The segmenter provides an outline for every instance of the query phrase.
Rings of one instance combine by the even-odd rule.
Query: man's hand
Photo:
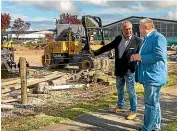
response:
[[[139,54],[133,54],[132,56],[131,54],[130,61],[141,61],[141,55]]]

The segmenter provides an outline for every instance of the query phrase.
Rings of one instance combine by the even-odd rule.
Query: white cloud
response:
[[[127,1],[129,0],[125,1],[117,1],[101,0],[89,0],[88,2],[84,1],[81,3],[87,4],[91,4],[99,6],[106,6],[119,8],[123,8],[134,9],[138,8],[140,11],[144,9],[153,9],[162,8],[162,9],[164,8],[177,7],[177,3],[176,0],[166,1],[162,0],[154,1]]]
[[[177,20],[177,11],[175,12],[170,12],[172,11],[168,12],[167,19],[173,20]]]
[[[124,16],[135,15],[139,14],[143,14],[143,13],[147,15],[149,11],[152,12],[154,10],[162,11],[169,10],[169,11],[175,8],[177,9],[177,4],[176,0],[172,1],[137,1],[114,1],[104,0],[103,4],[98,4],[91,0],[92,1],[86,2],[85,1],[85,5],[86,3],[93,4],[99,6],[103,6],[103,8],[106,4],[107,7],[100,9],[99,11],[95,10],[93,10],[92,9],[91,14],[97,15],[102,14],[111,14],[109,15],[116,14],[120,14]],[[167,17],[165,18],[167,19],[171,19],[175,20],[176,18],[176,13],[172,12],[169,12]],[[165,15],[161,15],[163,14],[159,12],[159,18],[165,17],[163,16]],[[156,12],[154,12],[154,16],[156,14],[157,16]]]
[[[18,8],[14,5],[10,5],[10,6],[3,7],[3,10],[8,9],[14,9]]]
[[[60,1],[43,1],[38,0],[34,1],[10,1],[8,2],[14,3],[25,6],[33,6],[40,9],[54,11],[58,11],[60,13],[66,13],[75,14],[79,15],[81,11],[82,10],[78,7],[77,7],[73,4],[74,2],[70,0]]]
[[[163,8],[161,9],[166,8],[175,7],[173,8],[177,7],[177,3],[176,0],[170,1],[165,0],[167,1],[162,0],[164,1],[146,1],[142,2],[143,7],[144,6],[148,6],[147,7],[152,9],[155,8]]]
[[[22,10],[15,5],[7,5],[9,6],[5,6],[1,7],[1,12],[4,13],[2,12],[11,13],[9,12],[13,11],[13,13],[17,13],[21,11]]]
[[[29,17],[24,15],[18,14],[12,14],[14,13],[10,14],[11,18],[11,21],[13,21],[18,18],[20,18],[25,21],[28,21],[29,19]]]
[[[142,6],[133,6],[133,8],[118,8],[114,7],[110,8],[112,7],[101,9],[98,11],[93,11],[90,13],[94,15],[105,14],[112,14],[110,15],[115,14],[120,14],[125,15],[126,13],[126,15],[130,14],[139,13],[141,10],[141,14],[142,13],[148,10],[147,8],[143,8]]]
[[[103,14],[120,14],[129,13],[133,13],[134,11],[130,9],[124,8],[105,8],[107,9],[103,9],[96,13]]]
[[[108,6],[104,8],[103,8],[98,11],[94,10],[92,10],[91,14],[99,15],[100,14],[129,14],[143,12],[148,10],[148,7],[142,5],[141,2],[142,1],[115,1],[101,0],[99,1],[102,1],[102,4],[98,4],[98,3],[92,0],[87,2],[84,1],[85,5],[87,3],[96,5],[101,6]]]
[[[20,18],[25,21],[30,22],[31,25],[29,30],[31,31],[36,30],[49,29],[53,29],[55,28],[55,24],[53,19],[51,20],[44,17],[38,17],[30,18],[27,16],[26,16],[19,14],[11,14],[11,26],[12,26],[14,22],[13,21],[18,18]]]
[[[117,21],[124,18],[122,15],[118,15],[118,14],[113,15],[109,14],[110,15],[106,14],[102,14],[98,16],[101,18],[103,26],[104,25],[109,24],[113,22]]]
[[[40,17],[37,17],[33,18],[29,21],[55,21],[50,19],[49,18],[41,17]]]
[[[28,16],[27,16],[20,14],[10,14],[11,18],[11,21],[13,21],[18,18],[20,18],[25,21],[51,21],[55,22],[55,20],[54,19],[50,19],[45,17],[35,17],[31,18]]]
[[[144,11],[148,11],[148,7],[144,6],[140,3],[139,3],[136,5],[132,6],[132,10],[137,11],[135,12]]]
[[[54,25],[50,24],[52,25],[48,24],[40,24],[36,25],[31,25],[30,29],[31,28],[34,30],[40,30],[51,29],[55,29],[55,25],[53,24]]]
[[[136,3],[132,1],[116,1],[102,0],[89,0],[87,1],[81,1],[82,3],[87,4],[95,5],[100,6],[110,6],[117,7],[121,7],[125,5],[126,5],[126,6],[131,4],[132,3]]]
[[[91,4],[101,6],[108,6],[108,4],[107,0],[89,0],[87,1],[81,1],[82,3],[87,4]]]

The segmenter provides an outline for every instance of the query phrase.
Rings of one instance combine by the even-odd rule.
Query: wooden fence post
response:
[[[20,72],[21,86],[21,103],[23,104],[27,104],[27,75],[26,62],[26,58],[24,57],[20,57]]]

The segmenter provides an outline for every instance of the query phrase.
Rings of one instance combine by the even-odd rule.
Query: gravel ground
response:
[[[26,108],[17,108],[6,110],[8,109],[3,109],[1,113],[1,117],[4,118],[14,118],[18,117],[25,116],[25,111],[27,115],[33,115],[39,113],[46,112],[47,109],[54,108],[55,104],[57,107],[58,108],[63,108],[72,106],[77,103],[78,100],[79,102],[84,101],[93,100],[93,99],[107,94],[111,88],[102,84],[95,84],[97,83],[93,84],[88,88],[87,87],[78,89],[71,89],[67,90],[53,91],[49,92],[49,94],[32,94],[28,95],[28,100],[29,106],[26,106]],[[10,105],[14,105],[19,107],[23,107],[24,106],[14,102],[15,103],[10,103]],[[60,106],[60,107],[58,106],[59,104]]]

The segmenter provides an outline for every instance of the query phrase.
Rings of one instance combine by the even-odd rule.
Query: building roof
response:
[[[34,31],[24,31],[23,34],[27,34],[36,33],[40,33],[44,34],[47,33],[45,34],[50,33],[54,33],[55,31],[55,29],[47,29],[49,30],[44,30],[36,31],[38,30]],[[3,34],[15,34],[19,31],[7,31]]]
[[[118,23],[131,18],[139,18],[137,19],[141,18],[139,19],[149,18],[153,20],[157,20],[169,22],[177,22],[177,21],[173,20],[161,19],[155,18],[145,17],[141,16],[143,17],[135,16],[132,16],[128,17],[124,19],[122,19],[118,21],[102,26],[104,27],[115,24],[116,23]]]
[[[24,38],[22,39],[31,38],[35,39],[40,38],[44,38],[45,36],[45,34],[39,34],[35,33],[32,33],[28,34],[24,34],[19,36],[19,38]],[[16,38],[18,37],[14,34],[12,34],[12,38]]]
[[[37,34],[54,34],[54,32],[53,31],[49,31],[45,30],[45,31],[34,32]]]
[[[16,34],[18,32],[16,31],[7,31],[3,34]],[[37,32],[39,31],[24,31],[23,34],[28,34]]]

